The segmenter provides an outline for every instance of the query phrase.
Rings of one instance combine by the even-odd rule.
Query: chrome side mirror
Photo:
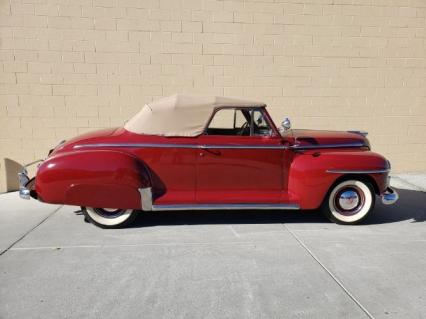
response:
[[[291,123],[289,118],[285,118],[281,123],[281,128],[282,126],[283,131],[286,131],[290,129],[291,127]]]

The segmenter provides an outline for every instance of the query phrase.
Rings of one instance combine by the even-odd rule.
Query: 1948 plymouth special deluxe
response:
[[[122,127],[97,131],[79,136],[61,143],[49,153],[48,157],[39,164],[36,176],[29,180],[26,168],[19,174],[20,186],[20,196],[25,199],[32,197],[46,203],[76,205],[81,206],[87,220],[103,228],[121,227],[130,223],[139,211],[242,209],[321,209],[329,219],[337,223],[352,224],[359,222],[373,210],[376,195],[380,196],[384,204],[393,204],[399,197],[389,186],[390,163],[381,155],[371,152],[369,142],[363,132],[340,132],[290,129],[290,122],[286,119],[278,130],[267,111],[264,103],[233,98],[174,95],[148,104]]]

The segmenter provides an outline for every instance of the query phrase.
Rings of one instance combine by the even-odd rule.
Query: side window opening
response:
[[[251,118],[253,122],[251,135],[258,136],[272,135],[272,130],[265,116],[261,110],[252,110],[251,114]]]
[[[271,135],[272,130],[269,124],[265,118],[262,111],[259,109],[241,109],[225,108],[217,111],[214,115],[206,130],[206,135],[223,135],[246,136],[258,136]]]

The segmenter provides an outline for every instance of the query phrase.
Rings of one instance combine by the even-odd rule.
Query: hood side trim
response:
[[[344,174],[379,174],[386,173],[390,172],[390,169],[384,169],[366,170],[355,170],[347,169],[349,170],[335,169],[330,169],[326,171],[327,173]]]
[[[306,149],[315,149],[334,148],[354,148],[367,147],[369,146],[364,143],[354,142],[356,143],[346,143],[328,144],[308,145],[298,145],[290,146],[291,149],[301,150]]]

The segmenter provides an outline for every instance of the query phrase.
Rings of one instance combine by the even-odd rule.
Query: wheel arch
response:
[[[334,188],[336,186],[342,182],[348,180],[357,180],[369,183],[371,185],[372,185],[374,191],[374,195],[380,195],[380,192],[379,187],[376,181],[373,177],[368,174],[343,174],[343,175],[336,177],[336,178],[330,185],[328,189],[325,193],[321,201],[321,206]]]
[[[344,174],[336,178],[335,180],[330,186],[329,190],[325,196],[326,198],[328,194],[335,186],[343,181],[352,179],[367,182],[371,184],[373,186],[374,192],[376,195],[380,195],[380,191],[377,182],[371,175],[367,174],[362,174],[356,173],[358,174]]]

